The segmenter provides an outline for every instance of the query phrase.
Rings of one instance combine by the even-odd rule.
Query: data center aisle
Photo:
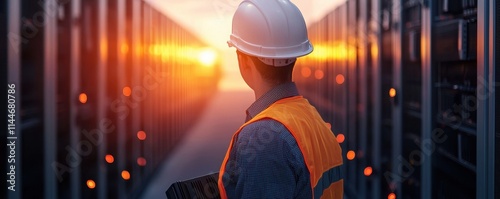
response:
[[[176,181],[188,179],[218,171],[228,146],[231,137],[235,130],[244,122],[246,109],[254,100],[254,95],[250,90],[246,91],[240,91],[230,90],[228,91],[220,91],[215,94],[202,114],[199,121],[187,132],[186,136],[165,162],[153,179],[152,179],[140,198],[148,199],[155,198],[166,198],[165,192],[170,185]]]

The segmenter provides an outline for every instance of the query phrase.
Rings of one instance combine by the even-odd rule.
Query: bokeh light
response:
[[[146,166],[147,162],[145,158],[144,157],[141,157],[137,158],[137,164],[140,166]]]
[[[302,76],[306,78],[311,76],[312,71],[311,70],[309,67],[302,67],[301,72]]]
[[[394,98],[396,95],[396,89],[394,88],[390,88],[389,92],[389,96],[392,98]]]
[[[316,73],[314,74],[316,79],[321,80],[319,79],[323,79],[324,76],[324,72],[322,70],[318,69],[314,72]]]
[[[114,158],[113,155],[109,154],[108,153],[105,157],[106,162],[110,164],[114,162]]]
[[[354,159],[356,154],[355,153],[353,150],[351,150],[347,152],[347,159],[349,160],[353,160]]]
[[[337,141],[339,144],[344,142],[345,140],[345,135],[341,133],[339,133],[336,137]]]
[[[369,166],[365,168],[364,171],[364,175],[366,176],[370,176],[371,175],[373,171],[372,167]]]
[[[121,173],[122,178],[125,180],[129,180],[130,178],[130,174],[127,170],[123,170]]]
[[[87,93],[82,93],[79,95],[79,99],[80,103],[85,104],[87,102],[88,98],[89,97],[85,94]]]
[[[87,180],[86,184],[89,189],[94,189],[96,186],[96,184],[94,180],[90,179],[88,180]]]
[[[345,78],[342,74],[338,74],[336,77],[336,83],[340,85],[344,83],[345,79]]]
[[[126,86],[125,88],[124,86],[122,93],[123,91],[123,95],[128,97],[129,96],[132,94],[132,91],[130,87]]]
[[[137,137],[139,140],[145,140],[147,136],[146,135],[145,131],[141,131],[143,130],[139,131],[138,130]]]

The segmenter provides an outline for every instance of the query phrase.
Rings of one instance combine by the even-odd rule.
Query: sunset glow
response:
[[[221,52],[221,56],[216,56],[215,61],[221,61],[224,76],[219,86],[221,90],[247,90],[249,89],[239,74],[237,59],[234,53],[234,48],[229,48],[226,43],[231,33],[232,16],[241,1],[214,1],[180,0],[170,0],[166,1],[156,0],[146,0],[146,2],[156,7],[162,12],[171,16],[173,20],[181,24],[203,40],[207,42],[210,47],[217,52]],[[344,2],[344,0],[315,0],[311,1],[293,1],[300,9],[305,19],[307,25],[311,24],[322,17],[338,5]],[[210,51],[198,51],[188,57],[183,56],[186,55],[179,52],[179,46],[170,46],[163,44],[154,44],[153,46],[147,47],[143,47],[146,53],[150,53],[160,57],[178,56],[190,60],[198,60],[198,64],[209,68],[214,59]],[[347,56],[347,51],[341,45],[335,48],[336,53],[329,48],[322,44],[314,44],[314,49],[313,53],[298,60],[305,60],[321,58],[343,57]],[[301,72],[301,74],[308,77],[315,74],[309,68],[309,72],[305,71]],[[193,52],[187,48],[184,52]]]

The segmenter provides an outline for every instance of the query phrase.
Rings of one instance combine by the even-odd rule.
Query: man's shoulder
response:
[[[263,119],[251,123],[246,125],[241,131],[238,136],[238,142],[254,143],[265,144],[276,144],[286,142],[289,144],[295,143],[296,142],[291,133],[283,124],[273,119]]]
[[[240,135],[250,134],[247,136],[251,136],[256,132],[271,132],[278,133],[287,132],[289,133],[288,129],[280,122],[276,120],[268,118],[264,119],[252,122],[243,127],[240,133]]]

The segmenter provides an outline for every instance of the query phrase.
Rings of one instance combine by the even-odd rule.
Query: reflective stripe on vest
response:
[[[300,96],[296,96],[279,100],[240,127],[233,136],[225,157],[221,166],[218,180],[220,194],[223,199],[227,198],[226,192],[222,180],[224,173],[235,138],[246,125],[264,119],[272,119],[277,121],[284,125],[290,132],[295,139],[300,150],[304,158],[304,161],[309,171],[311,187],[314,198],[343,198],[343,181],[340,174],[340,167],[342,163],[341,149],[334,135],[324,122],[315,108],[309,104],[307,100]]]
[[[323,173],[322,177],[319,180],[316,186],[313,188],[314,198],[317,199],[323,196],[324,191],[330,187],[332,183],[342,180],[341,169],[340,171],[341,166],[336,166]],[[328,198],[332,198],[330,197],[325,197]]]

